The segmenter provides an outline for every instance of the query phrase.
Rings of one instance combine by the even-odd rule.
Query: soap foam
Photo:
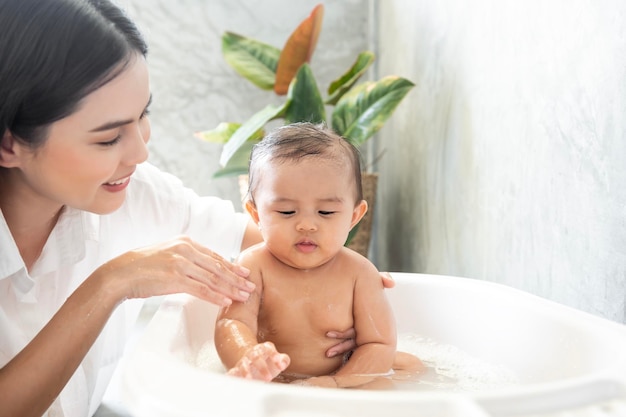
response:
[[[213,372],[220,373],[225,373],[225,369],[219,357],[215,346],[213,340],[204,343],[199,350],[196,357],[191,359],[190,363],[194,366],[200,369]]]
[[[413,354],[422,360],[426,367],[426,370],[404,380],[390,376],[394,381],[402,383],[394,385],[396,389],[411,390],[479,391],[516,385],[517,379],[512,371],[500,366],[488,363],[472,356],[454,346],[440,343],[428,338],[413,334],[401,334],[398,338],[397,350]],[[205,343],[199,350],[195,358],[189,358],[189,364],[206,371],[225,374],[225,369],[220,360],[212,340]]]
[[[413,334],[401,334],[398,338],[397,350],[410,353],[420,358],[426,367],[426,371],[421,373],[411,388],[421,390],[470,391],[479,391],[515,385],[518,383],[518,379],[512,371],[506,368],[489,363],[474,357],[454,346],[437,342],[432,339]]]

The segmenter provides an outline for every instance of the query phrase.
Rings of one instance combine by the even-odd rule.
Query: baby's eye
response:
[[[320,214],[324,216],[326,216],[331,215],[335,213],[334,211],[319,211],[319,215]]]
[[[296,212],[294,211],[278,211],[279,214],[287,216],[292,215]]]

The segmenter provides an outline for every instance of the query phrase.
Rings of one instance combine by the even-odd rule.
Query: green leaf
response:
[[[228,142],[228,141],[236,130],[242,125],[238,123],[225,122],[221,122],[216,128],[212,130],[202,131],[194,133],[194,136],[205,141],[212,143],[224,144]]]
[[[259,142],[259,138],[255,140],[248,140],[239,148],[224,167],[214,173],[212,177],[217,178],[229,176],[247,174],[248,172],[250,154],[254,145]]]
[[[369,51],[360,53],[355,62],[348,71],[339,78],[330,84],[328,90],[329,96],[325,103],[334,106],[337,102],[359,79],[371,65],[375,59],[375,54]]]
[[[326,119],[325,107],[315,79],[309,64],[306,63],[301,66],[296,75],[289,88],[288,99],[290,103],[285,112],[285,118],[287,123],[300,122],[308,121],[314,123],[324,122]]]
[[[384,124],[404,97],[415,86],[411,81],[397,76],[387,76],[376,82],[368,82],[358,85],[342,97],[337,104],[332,115],[332,126],[334,130],[358,147],[378,131]]]
[[[356,235],[358,231],[362,220],[361,220],[351,229],[346,240],[344,244],[346,247],[351,243],[353,239]]]
[[[229,65],[238,73],[262,89],[267,90],[273,89],[276,76],[276,70],[281,51],[275,47],[253,39],[230,32],[225,32],[222,37],[222,54]]]
[[[289,100],[279,107],[269,105],[252,116],[249,120],[242,124],[240,128],[236,130],[228,142],[224,146],[220,159],[220,164],[225,167],[228,163],[230,159],[234,156],[238,149],[242,147],[248,140],[253,139],[258,136],[259,132],[265,125],[269,121],[282,116]]]

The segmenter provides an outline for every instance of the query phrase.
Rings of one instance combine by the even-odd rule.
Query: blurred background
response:
[[[358,52],[369,49],[377,54],[377,62],[367,75],[372,79],[395,73],[417,83],[366,150],[371,169],[380,175],[370,259],[382,270],[454,275],[506,284],[615,321],[626,322],[626,30],[626,2],[582,0],[520,1],[508,0],[326,0],[322,32],[311,64],[322,87],[348,69]],[[236,178],[214,179],[222,146],[199,141],[192,133],[214,128],[221,121],[243,121],[272,100],[271,93],[263,92],[237,75],[222,59],[220,37],[227,29],[281,48],[291,32],[319,1],[303,0],[120,0],[148,39],[152,94],[150,162],[176,175],[201,195],[218,195],[241,207]]]

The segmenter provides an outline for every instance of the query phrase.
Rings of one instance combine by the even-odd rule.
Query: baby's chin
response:
[[[280,258],[279,256],[278,258],[281,262],[295,269],[306,271],[310,270],[314,270],[319,268],[325,265],[329,262],[331,258],[325,258],[321,259],[317,256],[316,259],[310,259],[313,257],[309,257],[309,259],[296,259],[288,257]],[[300,258],[305,258],[303,257],[297,257]]]

